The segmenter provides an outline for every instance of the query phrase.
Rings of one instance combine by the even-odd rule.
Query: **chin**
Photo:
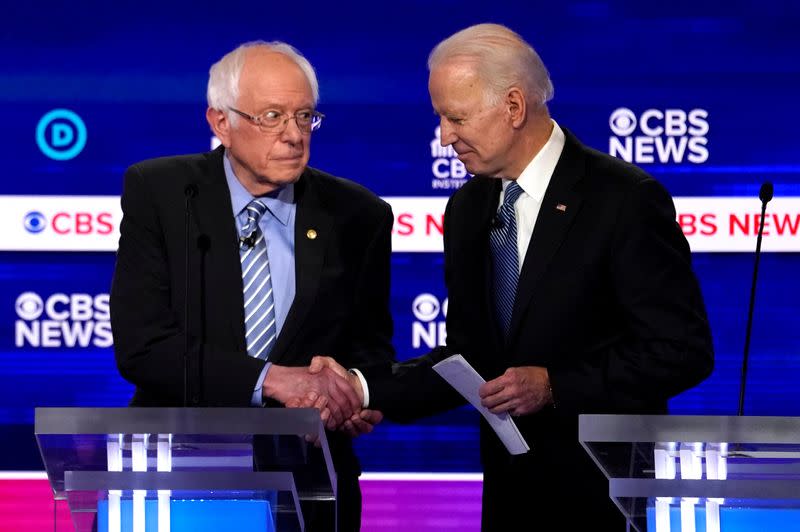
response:
[[[296,182],[305,169],[305,165],[295,164],[290,166],[284,165],[276,169],[274,164],[271,168],[265,170],[261,175],[270,176],[269,180],[275,183],[286,184]]]
[[[464,164],[464,165],[467,172],[472,175],[487,175],[484,170],[478,167],[476,167],[470,164]]]
[[[273,180],[274,183],[282,186],[297,182],[302,174],[303,169],[301,168],[295,172],[281,176],[279,176]]]

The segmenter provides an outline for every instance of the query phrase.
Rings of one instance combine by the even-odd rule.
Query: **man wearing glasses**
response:
[[[330,371],[311,376],[305,368],[315,354],[332,354],[347,368],[393,360],[392,323],[389,308],[390,233],[394,217],[389,206],[363,187],[307,166],[312,132],[319,128],[324,116],[315,110],[319,89],[312,65],[296,50],[285,43],[254,42],[239,46],[210,68],[206,119],[222,145],[210,153],[147,160],[131,166],[125,174],[122,206],[124,215],[111,295],[111,310],[117,362],[122,376],[136,386],[132,406],[254,406],[297,403],[300,397],[317,397],[329,429],[344,424],[350,434],[337,432],[327,435],[338,477],[338,531],[360,529],[361,498],[358,484],[359,464],[351,448],[350,436],[368,430],[381,416],[361,408],[361,401],[346,380]],[[200,353],[199,387],[184,386],[183,352]],[[307,516],[306,530],[326,529],[330,522],[320,515]]]

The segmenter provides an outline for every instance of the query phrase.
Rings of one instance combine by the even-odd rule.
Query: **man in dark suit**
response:
[[[462,400],[430,367],[451,354],[460,353],[489,381],[480,390],[483,404],[495,412],[512,414],[532,451],[512,457],[484,421],[481,427],[481,450],[484,473],[482,529],[487,530],[624,530],[624,519],[609,499],[606,479],[578,443],[578,415],[582,413],[666,413],[668,398],[701,382],[714,367],[711,338],[700,290],[691,268],[689,246],[676,222],[673,201],[662,186],[639,168],[588,148],[550,118],[546,103],[554,93],[547,70],[534,50],[517,34],[501,25],[483,24],[462,30],[439,44],[429,56],[429,88],[433,107],[440,117],[442,145],[452,145],[473,178],[451,197],[446,208],[444,226],[445,279],[448,291],[447,346],[400,365],[362,369],[367,381],[352,378],[355,387],[368,386],[369,406],[383,411],[389,419],[410,420],[463,404]],[[334,368],[344,374],[331,360],[316,359],[311,369]]]
[[[191,367],[189,405],[238,406],[291,403],[311,392],[325,410],[329,427],[337,426],[355,414],[354,420],[379,421],[366,410],[347,381],[332,372],[310,375],[306,367],[314,354],[329,353],[344,364],[355,366],[393,360],[392,323],[388,306],[392,209],[364,187],[307,166],[312,131],[318,128],[323,116],[315,110],[318,97],[317,81],[310,63],[292,47],[283,43],[258,42],[245,44],[223,57],[210,71],[207,120],[223,146],[209,153],[149,160],[134,165],[126,171],[122,203],[124,215],[111,295],[111,313],[117,362],[122,376],[137,386],[132,406],[179,406],[184,404],[183,352],[186,341],[197,364]],[[358,480],[360,468],[348,435],[338,431],[328,436],[338,478],[338,531],[359,530],[361,502]],[[329,524],[322,522],[313,530],[326,530]]]

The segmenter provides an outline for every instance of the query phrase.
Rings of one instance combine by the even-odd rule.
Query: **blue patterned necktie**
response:
[[[490,231],[490,244],[492,257],[495,306],[495,316],[506,337],[510,328],[511,320],[519,275],[519,268],[517,238],[517,229],[514,205],[524,190],[513,180],[506,188],[503,202],[496,216],[496,222]]]
[[[263,234],[258,225],[259,220],[268,208],[262,201],[255,199],[249,203],[245,209],[247,220],[241,230],[240,249],[240,258],[242,275],[245,325],[247,351],[250,356],[266,360],[275,342],[276,329],[274,301],[266,242]]]

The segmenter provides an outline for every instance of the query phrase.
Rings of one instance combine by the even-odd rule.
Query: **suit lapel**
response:
[[[458,275],[453,275],[448,287],[450,297],[468,303],[479,315],[476,322],[488,324],[486,343],[491,345],[491,352],[495,352],[503,343],[502,334],[496,324],[494,309],[492,256],[489,244],[489,231],[497,210],[501,185],[501,179],[491,178],[477,175],[470,180],[469,185],[458,192],[458,210],[449,214],[452,218],[446,219],[446,259],[449,269],[459,271]],[[487,358],[482,363],[482,368],[488,368],[497,362],[474,345],[470,347]]]
[[[536,290],[538,283],[564,239],[581,206],[582,194],[577,184],[583,176],[584,158],[580,144],[570,133],[565,130],[565,145],[544,196],[520,275],[508,338],[509,345],[518,331],[522,318]]]
[[[332,219],[320,197],[314,181],[312,171],[307,169],[295,186],[295,195],[297,203],[295,226],[295,259],[296,287],[294,300],[269,358],[271,362],[278,363],[286,357],[288,348],[300,329],[314,302],[319,285],[328,243],[335,238],[335,226]]]
[[[242,285],[236,226],[229,191],[225,177],[223,164],[224,148],[221,147],[207,155],[208,168],[198,183],[198,194],[195,200],[196,209],[195,214],[199,234],[209,236],[209,251],[207,257],[207,290],[214,290],[215,297],[208,300],[220,301],[223,310],[214,314],[216,318],[227,320],[227,327],[239,349],[245,350],[244,315],[242,293],[243,289]]]
[[[485,292],[485,299],[489,313],[488,319],[491,325],[494,346],[502,346],[504,342],[502,332],[495,317],[493,286],[493,276],[492,253],[489,244],[489,233],[499,206],[499,198],[502,187],[502,180],[494,178],[488,178],[490,188],[485,197],[488,201],[480,206],[482,215],[479,219],[481,229],[480,236],[480,241],[484,243],[484,247],[481,257],[484,265],[483,272],[483,284]]]

